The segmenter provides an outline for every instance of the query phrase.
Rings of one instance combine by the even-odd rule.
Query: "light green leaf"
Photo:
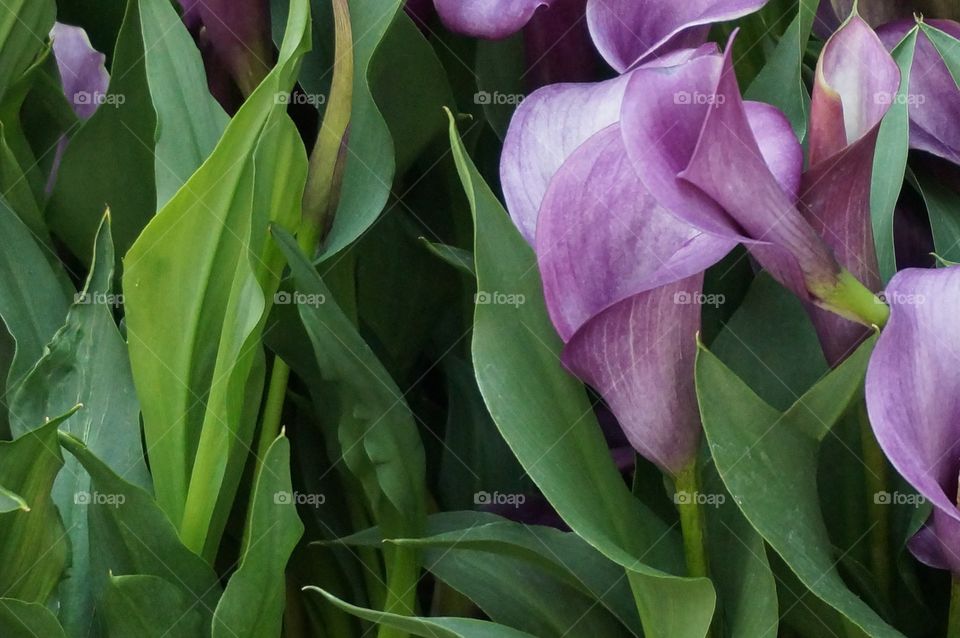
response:
[[[209,628],[205,626],[202,608],[189,594],[166,579],[147,575],[131,575],[127,576],[112,576],[108,579],[100,612],[108,638],[197,638],[209,634]]]
[[[236,114],[211,156],[154,218],[125,257],[124,289],[129,348],[134,378],[141,401],[145,433],[158,502],[179,529],[186,545],[212,562],[251,443],[263,380],[263,355],[259,340],[282,273],[282,256],[266,238],[270,223],[293,229],[298,225],[307,161],[303,146],[281,98],[291,90],[301,57],[309,41],[309,14],[306,0],[295,0],[277,65]]]
[[[894,212],[904,179],[909,148],[909,119],[908,106],[912,100],[907,99],[918,30],[916,27],[906,34],[891,54],[899,67],[901,76],[900,87],[882,122],[877,140],[871,188],[871,215],[880,272],[883,281],[888,281],[896,271],[894,244]]]
[[[13,84],[19,81],[24,74],[34,63],[46,45],[46,38],[53,26],[56,14],[56,3],[52,0],[9,0],[0,7],[0,101],[5,100],[7,91]]]
[[[113,273],[115,262],[108,215],[98,233],[91,271],[83,291],[70,309],[66,322],[47,347],[44,355],[19,386],[11,401],[12,431],[18,435],[43,422],[47,415],[64,413],[73,405],[82,404],[84,408],[65,422],[61,430],[72,434],[82,441],[102,460],[131,483],[150,489],[150,481],[143,455],[139,419],[139,408],[131,377],[126,345],[114,322],[112,308],[120,303],[121,298],[113,293]],[[69,634],[75,635],[89,627],[94,605],[90,581],[90,563],[86,510],[75,505],[75,494],[89,491],[90,478],[71,456],[54,484],[53,497],[68,530],[72,550],[70,575],[61,585],[61,621]]]
[[[63,628],[61,627],[53,613],[40,603],[31,603],[10,598],[0,598],[0,633],[6,638],[66,638]]]
[[[0,591],[7,597],[30,602],[45,603],[57,584],[67,564],[68,545],[65,530],[50,494],[55,477],[64,463],[57,442],[57,427],[77,409],[75,408],[66,414],[56,418],[12,441],[0,441],[0,484],[21,496],[30,510],[21,509],[0,514],[0,563],[4,566],[0,573]]]
[[[358,617],[372,622],[390,626],[411,634],[425,638],[533,638],[532,635],[512,628],[486,621],[467,618],[447,618],[441,617],[417,618],[385,613],[353,606],[316,587],[306,587],[306,591],[314,591],[322,595],[332,604]]]
[[[678,550],[665,525],[633,497],[614,466],[582,385],[563,370],[559,357],[561,346],[547,316],[535,257],[465,153],[451,115],[450,133],[453,152],[476,222],[475,252],[479,291],[519,295],[520,305],[482,304],[476,307],[473,342],[474,365],[482,394],[497,426],[523,467],[572,530],[614,562],[626,568],[647,637],[704,637],[712,620],[716,596],[711,582],[703,578],[682,578],[660,570],[680,568]]]
[[[902,635],[888,625],[865,603],[847,588],[836,569],[837,560],[821,515],[817,487],[817,450],[821,440],[861,391],[865,368],[876,338],[871,338],[843,363],[820,381],[784,413],[769,406],[709,351],[701,347],[697,358],[697,389],[703,423],[714,460],[725,485],[746,518],[812,593],[843,615],[850,636],[894,637]]]
[[[145,71],[157,120],[155,169],[157,193],[157,207],[161,209],[213,151],[229,121],[229,117],[211,95],[207,87],[206,75],[200,53],[177,12],[168,0],[139,0],[145,60]]]
[[[280,635],[286,596],[285,568],[293,550],[303,533],[304,527],[298,516],[290,476],[290,443],[282,434],[269,448],[260,468],[255,490],[251,500],[251,510],[244,536],[239,568],[230,578],[214,615],[213,626],[213,638],[256,638]]]

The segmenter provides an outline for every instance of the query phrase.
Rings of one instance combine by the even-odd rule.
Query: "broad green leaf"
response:
[[[230,578],[214,615],[213,624],[213,638],[255,638],[280,635],[286,596],[285,568],[293,550],[303,533],[304,527],[299,518],[290,475],[290,443],[282,434],[269,448],[260,467],[255,490],[251,500],[251,509],[244,537],[239,568]]]
[[[476,306],[472,349],[478,383],[491,415],[522,466],[568,525],[597,550],[627,570],[647,637],[704,637],[713,616],[716,596],[711,582],[704,578],[681,578],[661,570],[679,568],[679,555],[665,525],[634,498],[613,464],[582,385],[565,372],[559,359],[561,345],[547,316],[535,257],[464,151],[451,116],[450,134],[454,157],[475,218],[476,229],[475,252],[479,291],[514,294],[525,302],[517,305],[483,304]]]
[[[894,212],[904,179],[909,148],[909,119],[908,106],[911,102],[908,93],[918,31],[916,27],[906,35],[891,53],[899,67],[901,76],[900,87],[882,122],[877,140],[870,199],[872,221],[880,273],[883,281],[888,281],[896,271],[894,244]]]
[[[84,408],[65,422],[61,430],[72,434],[85,443],[93,453],[129,482],[150,490],[150,481],[143,455],[139,419],[139,408],[131,377],[126,345],[114,322],[112,310],[122,299],[112,292],[115,261],[109,219],[106,215],[97,236],[91,272],[82,292],[72,306],[66,322],[47,347],[45,353],[14,393],[11,403],[12,431],[18,435],[43,422],[47,415],[63,413],[78,403]],[[75,635],[89,627],[94,605],[90,581],[90,563],[86,510],[75,503],[75,494],[89,492],[90,477],[71,456],[54,484],[53,497],[68,530],[71,546],[71,570],[60,589],[61,603],[60,619],[69,634]]]
[[[380,108],[391,134],[396,157],[396,174],[402,175],[426,148],[428,144],[445,132],[445,119],[443,107],[453,107],[455,103],[444,69],[426,38],[411,18],[405,12],[399,12],[372,57],[368,73],[369,84],[376,103]]]
[[[430,518],[430,535],[420,539],[397,539],[390,542],[448,551],[467,550],[477,553],[489,553],[522,561],[535,565],[542,571],[572,587],[603,605],[637,636],[642,635],[635,605],[622,569],[574,534],[547,527],[527,525],[507,521],[487,514],[466,512],[436,514]],[[428,567],[434,562],[427,558],[426,563]],[[447,529],[437,532],[436,526]]]
[[[290,235],[276,227],[274,234],[290,265],[298,297],[297,308],[313,348],[318,370],[325,387],[314,390],[321,399],[330,432],[335,432],[339,446],[337,453],[360,484],[376,521],[388,535],[400,537],[419,536],[424,525],[426,501],[424,451],[413,417],[400,390],[346,315],[339,309],[331,293]],[[416,554],[407,548],[386,548],[388,595],[400,593],[402,600],[388,599],[384,610],[411,613],[417,578]]]
[[[139,0],[145,61],[145,71],[157,120],[155,170],[158,208],[162,208],[213,151],[229,121],[229,117],[211,95],[207,87],[206,75],[200,53],[177,12],[168,0]]]
[[[204,626],[208,627],[221,592],[217,576],[205,561],[182,544],[173,525],[151,496],[141,488],[124,480],[99,459],[80,441],[69,434],[61,433],[60,444],[77,459],[91,477],[91,491],[77,495],[77,504],[86,507],[89,525],[94,598],[99,599],[109,586],[109,576],[154,576],[174,585],[204,618]]]
[[[0,317],[16,343],[16,348],[6,381],[6,393],[11,393],[42,354],[45,346],[62,325],[67,313],[70,300],[60,278],[44,254],[44,250],[27,228],[10,209],[6,202],[0,197],[0,234],[4,239],[4,248],[0,253]]]
[[[145,74],[144,51],[138,0],[128,0],[124,20],[114,51],[110,84],[103,105],[72,134],[62,158],[56,182],[46,207],[46,217],[52,229],[79,258],[86,259],[92,253],[95,236],[106,207],[113,214],[113,232],[119,254],[124,253],[156,211],[156,190],[154,172],[156,119]]]
[[[6,140],[5,127],[0,122],[0,192],[4,193],[9,206],[23,222],[37,240],[49,245],[49,238],[42,212],[32,191],[28,177],[22,168],[14,151]]]
[[[10,598],[0,598],[0,633],[6,638],[67,638],[62,628],[53,613],[40,603],[31,603]]]
[[[769,406],[710,352],[701,347],[697,361],[697,388],[703,422],[712,454],[721,478],[746,518],[812,593],[843,615],[849,636],[901,636],[846,586],[836,569],[837,560],[821,515],[817,489],[817,450],[822,439],[861,391],[865,368],[876,339],[872,337],[842,364],[821,380],[784,413]]]
[[[63,525],[50,494],[55,477],[64,463],[57,442],[57,427],[74,412],[75,408],[62,416],[58,417],[12,441],[0,441],[0,484],[19,495],[29,508],[0,514],[0,583],[0,590],[4,596],[30,602],[45,603],[59,581],[68,562],[68,545]]]
[[[797,15],[781,38],[765,65],[754,79],[746,92],[747,99],[769,103],[781,109],[790,121],[796,135],[802,142],[806,136],[810,98],[802,78],[803,59],[818,6],[817,0],[800,0],[797,4],[798,11]]]
[[[522,34],[517,34],[506,39],[497,41],[481,40],[477,42],[475,67],[478,91],[474,99],[482,108],[488,122],[501,141],[505,138],[511,118],[524,93],[523,79],[525,75],[527,62]]]
[[[475,278],[476,276],[474,255],[471,251],[446,244],[433,242],[422,236],[421,240],[429,251],[447,263],[468,275]]]
[[[490,622],[468,618],[450,618],[440,617],[418,618],[401,616],[353,606],[316,587],[307,587],[306,590],[316,592],[338,607],[368,621],[390,626],[422,638],[533,638],[533,635],[508,627]]]
[[[7,90],[33,65],[40,53],[44,48],[47,35],[53,27],[56,13],[56,3],[52,0],[7,0],[0,8],[0,101],[5,100]]]
[[[960,50],[957,49],[958,44],[958,40],[952,36],[933,26],[924,22],[920,22],[919,27],[934,45],[944,62],[955,82],[960,88]]]
[[[933,175],[916,170],[914,174],[915,183],[925,202],[937,255],[942,261],[949,262],[960,260],[960,195],[954,185],[944,182]]]
[[[196,638],[209,634],[209,629],[205,625],[201,606],[185,591],[167,579],[149,575],[109,576],[99,612],[103,622],[107,638]]]
[[[282,274],[282,257],[267,238],[270,223],[293,229],[299,224],[300,205],[306,174],[306,155],[294,124],[288,117],[283,98],[293,85],[300,59],[309,41],[309,15],[306,0],[294,1],[278,63],[234,117],[213,153],[147,226],[125,258],[123,282],[129,348],[134,379],[140,398],[146,439],[158,502],[179,529],[186,545],[212,562],[251,443],[263,380],[263,356],[259,339]]]

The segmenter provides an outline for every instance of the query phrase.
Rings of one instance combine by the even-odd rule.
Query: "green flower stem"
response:
[[[705,522],[702,507],[699,502],[700,492],[700,478],[696,460],[679,473],[675,479],[675,499],[680,519],[688,577],[707,577],[709,572],[708,565],[708,559],[705,540]]]
[[[960,581],[955,575],[951,582],[951,592],[947,633],[947,638],[960,638]]]
[[[889,474],[886,459],[873,433],[867,413],[865,402],[861,401],[858,407],[858,414],[860,426],[861,450],[864,466],[864,474],[868,503],[868,513],[870,524],[870,549],[871,569],[882,594],[888,602],[892,593],[892,574],[890,560],[890,519],[887,505],[877,498],[879,494],[888,492]]]
[[[419,576],[419,566],[415,549],[396,544],[385,550],[388,564],[387,570],[388,576],[387,598],[384,607],[385,612],[408,616],[415,615],[416,593]],[[381,624],[378,633],[378,638],[407,638],[407,632]]]
[[[844,269],[840,273],[835,281],[828,286],[817,287],[811,286],[810,291],[819,300],[818,305],[833,312],[853,321],[869,326],[874,325],[881,328],[885,325],[889,317],[890,311],[888,306],[849,272]]]

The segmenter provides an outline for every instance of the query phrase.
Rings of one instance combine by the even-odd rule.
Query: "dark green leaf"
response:
[[[0,633],[6,638],[66,638],[64,631],[53,614],[41,604],[27,602],[10,598],[0,598]]]
[[[163,578],[146,575],[110,576],[102,602],[101,613],[108,638],[196,638],[210,634],[200,608],[187,592]]]

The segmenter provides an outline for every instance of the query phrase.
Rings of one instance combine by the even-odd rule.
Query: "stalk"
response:
[[[886,459],[873,433],[866,410],[865,402],[861,401],[858,406],[862,455],[864,464],[864,474],[868,500],[868,512],[871,525],[870,542],[870,555],[872,572],[885,599],[889,601],[892,589],[892,573],[889,559],[890,537],[890,522],[886,505],[877,496],[888,491],[889,480]]]
[[[407,616],[413,615],[416,597],[416,590],[419,577],[419,567],[416,549],[397,544],[385,549],[387,556],[387,571],[388,577],[386,602],[384,606],[384,612]],[[406,638],[410,635],[404,631],[381,624],[377,636],[381,638]]]
[[[700,478],[696,459],[676,476],[675,483],[675,499],[680,519],[688,577],[709,577],[708,556],[706,547],[705,522],[703,511],[700,501]]]
[[[951,592],[948,621],[947,634],[947,638],[960,638],[960,580],[954,575],[951,581]]]

